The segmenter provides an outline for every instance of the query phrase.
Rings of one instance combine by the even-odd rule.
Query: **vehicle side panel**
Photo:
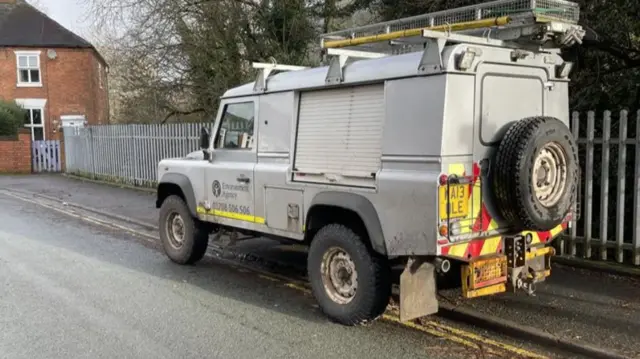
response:
[[[303,186],[292,186],[287,184],[290,173],[291,134],[295,119],[295,94],[291,91],[260,96],[260,104],[257,163],[255,167],[255,210],[256,216],[265,219],[263,224],[255,223],[254,229],[265,233],[287,237],[291,239],[302,240],[305,210],[303,204]]]
[[[184,199],[192,215],[195,216],[197,215],[197,204],[194,190],[190,180],[186,175],[179,173],[173,172],[164,174],[160,179],[159,184],[161,186],[164,184],[174,184],[178,186],[184,197]],[[161,204],[157,202],[156,205],[158,206]]]
[[[376,175],[378,190],[346,187],[321,184],[292,182],[291,163],[293,147],[288,154],[278,151],[271,151],[268,144],[263,144],[262,131],[258,137],[258,161],[255,172],[256,180],[256,216],[269,218],[269,211],[284,213],[293,203],[272,199],[267,203],[264,196],[266,189],[281,188],[303,191],[304,202],[300,209],[306,214],[314,204],[332,204],[353,210],[363,218],[378,251],[392,256],[408,254],[436,254],[435,213],[437,206],[435,194],[436,182],[441,169],[439,156],[441,127],[444,95],[442,87],[446,81],[445,75],[388,81],[385,91],[385,130],[383,140],[382,168]],[[261,132],[266,121],[270,123],[277,121],[284,127],[278,131],[283,136],[280,140],[284,141],[288,130],[283,123],[289,123],[285,118],[289,117],[294,131],[297,112],[297,98],[291,93],[261,95]],[[255,228],[273,234],[283,234],[278,225],[270,226],[268,219],[264,225],[255,224]],[[302,234],[288,232],[286,237],[302,239]],[[275,106],[265,104],[279,104],[277,111]],[[268,135],[266,139],[277,141]],[[290,145],[295,148],[295,142]]]
[[[441,145],[437,150],[441,153],[442,157],[459,156],[469,156],[473,153],[474,109],[474,98],[475,76],[472,74],[455,73],[446,75],[447,82],[444,88],[445,94],[443,98],[444,108],[442,123],[442,130],[436,134],[442,138]]]
[[[158,167],[158,174],[159,184],[166,183],[173,183],[178,185],[182,190],[186,198],[190,211],[195,214],[198,206],[202,205],[203,198],[206,196],[205,184],[205,168],[208,162],[203,160],[169,159],[164,159]]]
[[[546,102],[546,112],[547,116],[551,116],[556,118],[563,122],[570,127],[570,115],[569,102],[565,100],[568,98],[569,85],[569,81],[553,81],[553,89],[546,94],[550,97]]]
[[[383,144],[382,148],[383,156],[440,156],[442,141],[442,129],[447,79],[446,75],[429,76],[387,81],[385,92],[385,110],[386,116],[383,137]]]

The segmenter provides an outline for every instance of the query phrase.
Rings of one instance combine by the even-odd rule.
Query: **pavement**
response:
[[[349,358],[360,359],[383,358],[558,358],[566,356],[497,336],[491,340],[476,337],[480,332],[442,320],[420,329],[400,325],[392,320],[380,320],[364,327],[347,327],[327,321],[309,294],[267,275],[258,275],[209,256],[194,266],[180,266],[170,262],[155,243],[142,240],[125,232],[93,225],[43,206],[18,199],[0,190],[0,324],[0,357],[25,359],[88,358]]]
[[[441,300],[461,308],[470,309],[505,320],[536,328],[561,339],[606,349],[631,358],[640,358],[640,348],[637,344],[640,330],[640,278],[601,273],[556,264],[548,281],[539,286],[535,296],[530,297],[524,294],[506,294],[463,301],[455,290],[441,290]],[[152,193],[76,180],[56,175],[39,175],[35,176],[0,176],[0,188],[36,193],[127,217],[154,226],[158,220]],[[290,270],[304,275],[305,252],[297,250],[291,250],[266,239],[239,242],[236,251],[257,260],[266,258],[289,264]]]

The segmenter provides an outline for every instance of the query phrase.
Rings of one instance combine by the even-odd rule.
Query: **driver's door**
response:
[[[254,170],[257,160],[256,142],[254,137],[257,133],[257,123],[256,116],[258,112],[256,97],[222,101],[221,106],[220,120],[214,130],[215,135],[212,144],[212,159],[207,165],[205,172],[206,184],[210,209],[208,214],[215,216],[216,221],[246,228],[248,223],[255,222],[254,193]]]

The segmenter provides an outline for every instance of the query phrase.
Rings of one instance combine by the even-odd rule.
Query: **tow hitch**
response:
[[[513,293],[519,290],[523,290],[529,295],[535,295],[536,284],[542,282],[550,275],[551,265],[551,258],[555,253],[554,247],[545,247],[539,248],[531,246],[532,238],[531,233],[525,236],[519,235],[505,238],[505,253],[507,257],[508,287]]]

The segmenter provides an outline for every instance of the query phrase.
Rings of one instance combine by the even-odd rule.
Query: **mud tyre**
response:
[[[165,200],[161,206],[159,218],[159,229],[161,242],[166,255],[174,262],[183,265],[188,265],[196,263],[204,257],[208,246],[209,232],[204,224],[192,216],[184,200],[178,196],[172,195]]]
[[[569,128],[558,119],[549,117],[533,117],[523,119],[513,124],[508,130],[500,143],[496,153],[492,170],[492,182],[498,211],[514,230],[549,231],[562,223],[576,199],[579,177],[579,166],[577,145]]]
[[[387,260],[370,249],[365,245],[361,236],[346,226],[339,224],[329,224],[319,230],[313,239],[308,254],[308,275],[313,294],[322,310],[331,320],[344,325],[351,326],[364,324],[375,320],[383,314],[388,304],[391,293],[391,275]]]

